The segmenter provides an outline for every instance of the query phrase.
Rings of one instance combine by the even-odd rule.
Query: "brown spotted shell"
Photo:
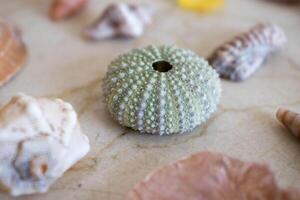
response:
[[[280,108],[277,112],[276,116],[277,118],[290,132],[297,137],[300,137],[300,114],[294,112],[283,108]]]
[[[0,86],[1,86],[7,82],[21,69],[27,58],[27,51],[26,47],[21,38],[20,32],[11,24],[7,21],[3,19],[0,18]]]
[[[187,158],[161,168],[148,176],[131,191],[126,200],[214,200],[283,200],[296,200],[299,194],[298,191],[292,191],[282,190],[277,184],[273,174],[266,166],[260,164],[243,162],[239,160],[228,157],[221,154],[208,152],[201,152],[193,155]]]
[[[221,77],[234,81],[244,81],[256,72],[264,63],[270,54],[280,49],[286,42],[286,36],[282,29],[278,26],[274,24],[268,23],[259,23],[247,32],[241,35],[236,37],[230,41],[222,45],[214,51],[208,59],[213,68],[219,73]]]

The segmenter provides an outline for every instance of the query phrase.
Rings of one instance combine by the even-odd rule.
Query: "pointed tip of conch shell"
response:
[[[277,119],[294,135],[297,137],[300,137],[300,114],[297,113],[284,108],[279,108],[276,114]]]

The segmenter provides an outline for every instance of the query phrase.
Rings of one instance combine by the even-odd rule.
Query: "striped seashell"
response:
[[[157,134],[168,134],[188,132],[206,121],[209,117],[217,108],[221,91],[220,86],[220,80],[217,73],[208,64],[205,60],[199,57],[193,52],[171,46],[149,46],[142,49],[138,49],[119,57],[111,63],[105,78],[104,87],[104,92],[108,109],[114,118],[121,124],[142,132]]]
[[[266,23],[260,23],[255,26],[248,32],[236,37],[231,41],[226,43],[214,51],[212,55],[208,59],[213,68],[217,70],[221,77],[235,81],[241,81],[245,80],[251,76],[256,70],[260,68],[270,54],[277,51],[279,49],[285,44],[287,40],[285,34],[281,28],[274,24]]]
[[[11,24],[7,21],[3,19],[0,18],[0,86],[4,85],[7,82],[21,69],[27,58],[27,51],[26,47],[21,38],[20,32]]]
[[[276,117],[277,115],[277,118],[292,134],[297,137],[300,137],[300,114],[294,112],[283,108],[280,108],[277,112]]]

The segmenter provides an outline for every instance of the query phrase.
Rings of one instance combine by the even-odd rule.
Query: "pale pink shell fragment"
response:
[[[161,168],[157,170],[136,186],[128,195],[127,200],[259,200],[291,200],[296,198],[297,191],[289,192],[278,187],[273,174],[266,166],[254,163],[243,162],[217,153],[204,152],[195,154],[187,158]]]

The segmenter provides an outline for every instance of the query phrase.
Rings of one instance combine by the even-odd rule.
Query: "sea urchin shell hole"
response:
[[[169,62],[165,61],[161,60],[163,61],[158,61],[153,63],[152,65],[154,70],[158,71],[159,72],[166,72],[170,71],[173,67]]]

